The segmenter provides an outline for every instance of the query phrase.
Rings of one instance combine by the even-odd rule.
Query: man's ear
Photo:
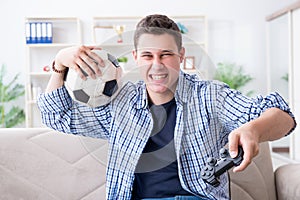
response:
[[[137,51],[135,49],[133,50],[132,51],[133,58],[136,63],[137,59]]]
[[[183,46],[180,51],[180,62],[182,63],[184,59],[185,55],[185,49]]]

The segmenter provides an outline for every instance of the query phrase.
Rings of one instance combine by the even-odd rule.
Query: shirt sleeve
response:
[[[238,91],[232,90],[225,86],[220,91],[217,96],[219,114],[221,121],[232,129],[234,129],[247,122],[257,118],[265,111],[270,108],[277,108],[282,110],[286,112],[295,120],[294,116],[286,101],[282,97],[281,95],[275,92],[269,94],[264,97],[260,95],[253,98],[248,97],[243,95]],[[294,127],[290,132],[295,128]]]
[[[38,106],[40,110],[43,123],[47,126],[58,131],[67,133],[76,134],[97,138],[103,138],[108,139],[109,133],[111,117],[109,109],[109,105],[96,108],[92,108],[85,106],[73,101],[69,95],[65,87],[63,86],[49,93],[43,93],[39,95],[38,100]]]

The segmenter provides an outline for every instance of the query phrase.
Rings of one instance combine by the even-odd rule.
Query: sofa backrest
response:
[[[0,199],[9,199],[7,200],[22,199],[65,200],[65,199],[100,200],[105,200],[105,177],[107,150],[107,142],[85,137],[81,137],[59,133],[49,129],[39,128],[14,128],[10,129],[0,129]]]

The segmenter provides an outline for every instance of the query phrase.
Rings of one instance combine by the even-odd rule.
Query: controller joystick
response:
[[[228,155],[229,154],[227,149],[223,148],[221,148],[219,152],[220,157],[222,158],[226,158]]]
[[[208,165],[213,166],[216,164],[217,160],[214,158],[210,157],[210,159],[209,157],[207,161]]]
[[[205,182],[210,184],[216,187],[220,184],[219,177],[225,172],[234,166],[236,166],[240,165],[243,159],[243,154],[244,154],[243,150],[241,146],[239,146],[238,149],[238,154],[235,158],[231,158],[228,149],[224,148],[220,149],[219,154],[220,158],[218,159],[217,159],[210,157],[207,160],[207,164],[202,168],[201,173],[201,177]]]

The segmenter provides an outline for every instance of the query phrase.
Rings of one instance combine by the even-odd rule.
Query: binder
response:
[[[37,37],[36,43],[42,43],[42,23],[38,22],[36,24],[36,39]]]
[[[47,22],[47,34],[45,35],[47,35],[46,39],[46,43],[52,43],[52,23],[51,22]]]
[[[31,36],[31,43],[37,43],[36,28],[36,23],[30,23],[30,28],[31,32],[30,30]]]
[[[26,22],[25,25],[25,30],[26,44],[45,43],[51,43],[53,42],[52,29],[52,22]]]
[[[42,36],[41,42],[43,43],[47,43],[47,23],[45,22],[44,21],[41,25],[41,35],[42,33],[41,38]]]
[[[32,43],[31,38],[31,30],[30,26],[31,26],[29,22],[28,21],[25,25],[25,30],[26,44],[31,44]]]

